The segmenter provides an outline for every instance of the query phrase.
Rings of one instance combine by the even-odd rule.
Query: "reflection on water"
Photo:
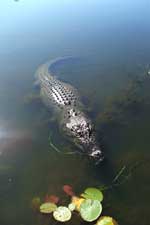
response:
[[[0,127],[0,139],[5,138],[3,137],[7,137],[7,135],[8,135],[6,130],[2,127]]]
[[[147,75],[150,59],[149,54],[150,50],[149,45],[150,34],[149,27],[149,9],[147,1],[129,1],[121,2],[117,0],[109,1],[69,1],[51,1],[45,0],[41,2],[21,0],[16,5],[14,1],[6,1],[0,4],[1,33],[0,38],[1,47],[0,58],[0,172],[0,224],[6,225],[13,224],[31,225],[35,224],[40,225],[54,223],[53,218],[46,217],[32,210],[31,201],[36,196],[44,199],[47,194],[54,194],[63,199],[64,204],[69,202],[62,190],[63,184],[71,184],[78,195],[87,186],[109,185],[117,173],[124,165],[127,169],[126,180],[123,184],[105,192],[104,207],[103,214],[113,216],[122,225],[132,225],[137,224],[142,220],[142,225],[148,225],[149,213],[149,189],[150,185],[149,176],[150,167],[149,160],[149,139],[150,121],[149,117],[150,109],[149,101],[150,97],[149,89],[150,79]],[[70,63],[55,68],[64,81],[68,82],[77,88],[85,105],[85,109],[95,125],[99,141],[103,143],[106,159],[100,166],[96,167],[86,158],[79,154],[63,154],[77,149],[64,138],[51,114],[39,100],[38,91],[33,87],[35,70],[42,63],[53,58],[67,55],[79,56],[84,59],[76,64]],[[54,151],[49,144],[49,134],[54,143],[61,151],[61,153]],[[77,216],[69,224],[83,224]]]

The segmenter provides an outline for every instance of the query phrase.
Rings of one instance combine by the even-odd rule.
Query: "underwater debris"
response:
[[[59,202],[59,197],[58,197],[55,195],[49,195],[51,196],[47,195],[45,197],[45,202],[50,202],[56,204]]]
[[[49,145],[55,152],[65,155],[77,154],[75,153],[77,152],[73,151],[64,152],[58,149],[55,144],[53,144],[51,136],[49,134]]]
[[[49,144],[51,148],[52,146],[52,150],[53,148],[56,152],[60,153],[61,152],[53,143],[51,139],[51,136],[49,134]]]
[[[40,198],[38,197],[34,197],[31,202],[31,206],[33,210],[39,210],[41,202]]]
[[[76,195],[75,194],[73,191],[71,186],[69,185],[65,185],[63,186],[63,190],[67,195],[72,196]]]

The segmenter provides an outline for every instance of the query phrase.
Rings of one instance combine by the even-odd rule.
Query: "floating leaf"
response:
[[[75,196],[72,197],[72,202],[75,206],[75,208],[78,212],[79,211],[81,203],[86,200],[84,198],[80,198]]]
[[[112,217],[106,216],[102,216],[104,217],[100,217],[97,222],[96,225],[118,225],[118,224]]]
[[[71,212],[68,208],[63,206],[59,206],[53,213],[53,217],[56,218],[54,219],[60,222],[65,222],[70,220],[71,218]]]
[[[43,213],[50,213],[57,209],[57,206],[53,203],[48,202],[43,204],[40,206],[40,212]]]
[[[70,203],[68,206],[68,207],[70,211],[74,211],[76,207],[77,206],[73,203]]]
[[[99,200],[101,202],[103,200],[103,196],[102,192],[98,189],[96,188],[94,188],[90,187],[92,188],[87,188],[84,192],[84,193],[80,195],[86,199]]]
[[[81,217],[86,221],[89,222],[91,222],[97,219],[100,215],[102,211],[102,207],[101,203],[97,200],[85,199],[87,200],[85,200],[81,203],[80,210]]]

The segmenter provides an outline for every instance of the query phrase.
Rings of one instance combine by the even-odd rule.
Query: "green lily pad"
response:
[[[86,199],[99,200],[101,202],[103,200],[103,196],[102,192],[98,189],[96,188],[94,188],[90,187],[92,188],[87,188],[84,192],[84,193],[80,195]]]
[[[40,206],[40,212],[43,213],[50,213],[57,209],[57,206],[53,203],[47,202],[49,203],[45,203]]]
[[[82,202],[80,208],[80,212],[82,219],[83,219],[88,222],[91,222],[97,219],[100,215],[102,211],[102,206],[100,202],[101,201],[96,200],[86,199],[86,200]]]
[[[65,222],[70,220],[71,218],[71,212],[68,208],[63,206],[59,206],[53,213],[53,217],[56,218],[54,219],[60,222]]]
[[[106,216],[102,216],[104,217],[100,217],[97,222],[96,225],[118,225],[118,224],[112,217]]]
[[[77,206],[73,203],[70,203],[68,206],[68,207],[70,211],[74,211],[76,207]]]

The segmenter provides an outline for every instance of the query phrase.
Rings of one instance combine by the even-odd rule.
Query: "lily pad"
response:
[[[104,217],[100,217],[97,222],[96,225],[118,225],[118,224],[112,217],[106,216],[102,216]]]
[[[74,211],[76,207],[77,206],[73,203],[70,203],[68,206],[68,207],[70,211]]]
[[[56,210],[57,208],[56,204],[48,202],[43,204],[40,206],[40,212],[43,213],[47,213],[45,214],[50,213]]]
[[[97,219],[100,215],[102,211],[102,206],[100,202],[101,201],[96,200],[86,199],[86,200],[82,202],[80,208],[80,212],[82,219],[83,219],[88,222],[91,222]]]
[[[71,218],[71,212],[68,208],[63,206],[59,206],[53,213],[53,217],[56,218],[54,219],[60,222],[65,222],[70,220]]]
[[[99,200],[101,202],[103,200],[103,196],[102,192],[98,189],[96,188],[94,188],[90,187],[92,188],[87,188],[84,192],[84,193],[80,195],[86,199]]]

